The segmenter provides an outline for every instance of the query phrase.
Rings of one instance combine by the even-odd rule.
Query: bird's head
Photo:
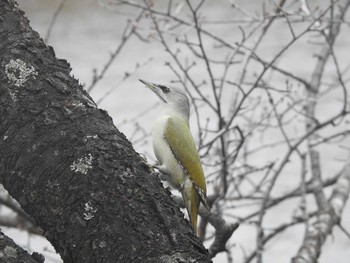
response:
[[[182,115],[188,119],[189,117],[190,107],[189,100],[185,93],[182,89],[174,87],[170,87],[145,81],[140,79],[140,83],[141,82],[158,96],[164,105],[166,110],[173,111]]]

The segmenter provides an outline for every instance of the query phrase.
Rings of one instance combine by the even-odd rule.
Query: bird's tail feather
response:
[[[193,185],[193,186],[196,191],[197,192],[200,199],[200,200],[204,206],[207,210],[209,213],[210,211],[210,207],[208,199],[205,192],[199,187],[194,184]]]
[[[190,187],[192,188],[188,191],[188,190],[181,191],[187,212],[188,212],[190,222],[194,232],[197,236],[197,222],[198,210],[200,202],[200,198],[198,194],[196,189],[194,187]]]

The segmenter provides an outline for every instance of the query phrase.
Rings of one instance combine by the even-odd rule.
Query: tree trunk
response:
[[[0,181],[9,192],[44,231],[45,235],[65,262],[210,262],[207,251],[193,233],[189,225],[167,191],[163,189],[157,177],[139,155],[135,152],[130,143],[114,126],[112,120],[105,111],[98,109],[96,105],[75,79],[70,76],[70,66],[66,61],[57,59],[52,48],[45,45],[39,35],[30,28],[28,21],[12,0],[0,0]]]

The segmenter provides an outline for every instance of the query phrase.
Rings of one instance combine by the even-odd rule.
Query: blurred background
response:
[[[150,135],[154,119],[158,116],[161,106],[156,97],[139,82],[139,78],[161,84],[185,87],[192,102],[191,128],[203,162],[210,196],[215,200],[212,212],[225,219],[228,225],[240,221],[240,226],[226,244],[227,251],[215,255],[213,262],[290,262],[302,245],[305,233],[314,227],[326,205],[332,204],[339,180],[349,159],[349,118],[348,114],[349,50],[350,41],[349,14],[343,19],[335,1],[263,0],[176,1],[58,0],[17,0],[20,8],[25,11],[33,29],[54,49],[57,57],[65,59],[71,64],[72,72],[100,107],[108,112],[117,127],[133,144],[136,151],[145,156],[151,164],[155,162]],[[47,240],[29,229],[14,209],[1,205],[0,216],[14,222],[1,225],[1,229],[25,249],[42,253],[48,262],[62,262]],[[343,206],[341,226],[335,226],[322,247],[322,252],[318,262],[350,262],[350,204]],[[202,223],[206,248],[211,246],[216,231],[211,225]],[[334,37],[336,24],[340,25],[340,32]],[[1,190],[3,199],[7,198],[5,190]]]

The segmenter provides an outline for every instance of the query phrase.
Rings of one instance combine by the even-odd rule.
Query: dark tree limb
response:
[[[209,254],[192,231],[188,222],[173,201],[168,191],[164,190],[156,175],[152,175],[149,167],[135,151],[129,141],[114,126],[112,120],[105,111],[99,109],[77,81],[70,76],[70,66],[66,61],[57,59],[52,48],[46,46],[38,34],[31,29],[28,21],[13,0],[1,0],[0,5],[0,121],[0,181],[11,195],[19,202],[23,210],[34,219],[65,262],[210,262]]]
[[[213,214],[208,214],[207,216],[207,220],[213,225],[216,231],[215,234],[215,238],[209,249],[210,257],[214,257],[219,253],[227,250],[226,244],[231,237],[234,231],[239,227],[239,223],[237,222],[231,224],[227,224],[222,218]]]
[[[33,253],[33,255],[31,255],[26,251],[20,247],[10,238],[5,235],[0,231],[0,262],[12,263],[16,263],[20,262],[23,263],[39,263],[44,262],[44,257],[41,255],[37,253]]]

